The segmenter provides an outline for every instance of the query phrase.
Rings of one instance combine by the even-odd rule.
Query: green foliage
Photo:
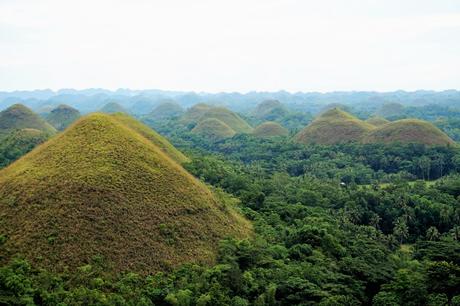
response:
[[[454,305],[460,304],[460,212],[458,208],[460,153],[456,147],[409,144],[368,144],[304,145],[279,137],[261,139],[247,134],[216,141],[197,136],[177,124],[177,119],[155,122],[157,127],[192,158],[183,166],[197,178],[213,186],[214,200],[219,203],[218,211],[228,217],[235,205],[241,205],[245,216],[252,221],[254,233],[244,239],[219,237],[213,240],[217,255],[214,262],[192,261],[196,264],[170,265],[162,260],[163,272],[147,275],[128,273],[110,274],[110,255],[87,259],[72,273],[51,273],[36,268],[38,263],[9,261],[0,271],[0,301],[6,304],[12,301],[31,301],[37,304],[154,305]],[[208,240],[208,235],[194,227],[186,233],[183,227],[196,220],[208,198],[206,197],[191,210],[189,203],[178,211],[170,212],[170,204],[158,214],[161,220],[155,230],[145,229],[138,235],[132,232],[123,239],[123,247],[134,237],[148,237],[152,233],[166,246],[185,252],[196,246],[184,245],[198,232]],[[139,192],[145,181],[158,184],[169,175],[162,173],[161,179],[142,176],[142,181],[136,178],[147,170],[136,168],[135,174],[120,181],[120,186]],[[123,133],[105,137],[100,133],[104,146],[97,147],[97,153],[114,142],[117,161],[129,147],[115,148],[128,142]],[[123,205],[128,198],[128,207],[136,206],[145,221],[150,214],[146,205],[139,206],[127,196],[117,203],[112,196],[103,205]],[[174,193],[181,203],[196,195],[182,194],[186,185],[177,180],[168,180],[168,188],[177,188]],[[53,240],[52,248],[58,247],[66,233],[50,226],[44,236]],[[212,217],[194,222],[221,229],[226,219]],[[135,214],[126,206],[118,221],[128,220],[137,224]],[[0,247],[0,256],[13,238],[4,228],[0,231],[7,239]],[[79,176],[85,175],[77,167],[61,171]],[[10,191],[3,201],[19,206]],[[163,222],[171,215],[175,221],[185,216],[191,217],[185,222]],[[114,252],[121,248],[115,239],[107,248]],[[119,163],[131,171],[132,160],[124,159]],[[51,185],[43,188],[56,197],[61,196]],[[112,165],[111,169],[119,169],[113,161],[102,160],[101,165]],[[145,160],[153,154],[136,147]],[[89,181],[100,190],[106,190],[107,186]],[[136,262],[141,262],[152,256],[151,252]],[[151,201],[157,206],[166,199]],[[113,124],[122,124],[112,116]],[[91,218],[101,214],[91,211]],[[168,173],[182,170],[169,168]],[[58,218],[49,223],[56,225]],[[135,129],[126,127],[132,133]]]
[[[2,168],[29,152],[38,145],[46,141],[50,136],[50,135],[38,130],[32,129],[23,129],[21,130],[15,130],[7,134],[0,138],[0,168]]]

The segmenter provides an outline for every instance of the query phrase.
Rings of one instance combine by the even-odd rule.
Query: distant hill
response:
[[[443,132],[432,124],[425,121],[413,119],[404,119],[388,123],[378,128],[369,133],[363,140],[366,143],[391,143],[395,142],[404,143],[417,143],[429,145],[453,145],[455,142],[451,139]]]
[[[251,233],[250,224],[233,209],[230,203],[224,204],[202,183],[193,177],[152,142],[114,116],[99,113],[83,117],[62,133],[51,139],[0,172],[0,232],[6,239],[0,250],[0,261],[5,262],[19,253],[38,267],[44,267],[53,271],[74,270],[98,256],[108,263],[107,273],[126,271],[136,272],[144,275],[173,268],[188,262],[210,264],[214,261],[219,240],[227,236],[245,238]]]
[[[386,118],[390,118],[395,116],[399,116],[403,113],[405,108],[402,104],[396,103],[385,103],[376,111],[376,115]]]
[[[220,120],[215,118],[209,118],[199,122],[192,130],[191,132],[212,140],[219,140],[232,137],[237,133],[233,129],[226,124]]]
[[[138,121],[132,117],[126,114],[120,113],[116,113],[111,116],[121,123],[137,132],[157,146],[166,154],[171,158],[177,162],[180,163],[188,162],[189,160],[183,153],[178,150],[162,136],[155,131],[149,127]]]
[[[63,130],[76,120],[81,116],[80,112],[78,110],[67,105],[62,104],[55,108],[46,116],[46,120],[53,126],[58,130]]]
[[[223,122],[227,125],[237,133],[251,133],[253,129],[247,122],[243,120],[240,116],[226,108],[222,107],[213,107],[208,110],[200,117],[200,121],[206,119],[213,118],[218,119]]]
[[[255,117],[262,120],[271,121],[279,119],[287,115],[289,112],[285,106],[280,102],[277,100],[265,100],[257,105],[252,114]]]
[[[180,122],[187,125],[190,124],[196,124],[199,120],[206,112],[212,108],[212,106],[207,104],[202,103],[198,103],[187,109],[183,116],[180,118]]]
[[[20,157],[31,151],[35,147],[40,144],[46,141],[51,135],[40,130],[25,128],[27,129],[14,130],[7,134],[2,137],[0,143],[0,169],[6,166]]]
[[[124,108],[119,104],[115,102],[110,102],[106,104],[99,110],[100,112],[109,114],[121,112],[119,113],[128,113],[126,109]]]
[[[359,119],[344,111],[337,108],[333,108],[323,113],[294,137],[297,142],[308,144],[312,143],[317,144],[332,144],[348,142],[355,142],[360,141],[363,136],[374,128],[373,126]]]
[[[14,130],[23,129],[35,129],[50,134],[54,134],[57,130],[53,127],[38,115],[31,110],[25,106],[21,104],[15,104],[0,112],[0,136],[8,133]]]
[[[148,114],[154,109],[155,105],[151,100],[147,99],[144,99],[137,101],[129,108],[130,112],[131,113],[137,115],[144,115]]]
[[[390,121],[382,117],[376,116],[368,118],[365,122],[366,122],[374,126],[381,126],[390,122]]]
[[[153,109],[152,112],[147,115],[148,119],[155,120],[162,120],[180,116],[184,113],[184,109],[177,103],[173,101],[169,101],[171,102],[165,102],[160,104]]]
[[[289,133],[287,129],[283,127],[279,124],[275,122],[266,122],[256,127],[253,132],[253,135],[263,138],[268,137],[283,136],[287,136]]]

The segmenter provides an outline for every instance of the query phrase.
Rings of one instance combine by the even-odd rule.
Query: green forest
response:
[[[19,255],[0,268],[0,304],[15,305],[231,305],[460,305],[460,175],[460,150],[456,147],[431,147],[419,144],[366,144],[306,145],[292,142],[286,137],[261,138],[242,134],[223,140],[207,140],[192,133],[185,128],[174,128],[175,120],[154,127],[168,137],[175,146],[191,158],[184,165],[185,169],[220,193],[225,193],[236,200],[241,211],[254,225],[254,236],[246,239],[226,238],[220,241],[216,261],[214,265],[185,264],[171,270],[149,275],[127,272],[112,274],[106,272],[108,263],[103,256],[96,256],[73,272],[53,272],[35,266]],[[12,237],[0,236],[1,244]]]

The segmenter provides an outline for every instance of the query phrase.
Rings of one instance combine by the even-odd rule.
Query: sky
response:
[[[291,92],[304,91],[372,90],[382,91],[429,89],[433,90],[460,89],[460,0],[261,0],[78,0],[0,0],[0,91],[72,88],[117,88],[228,92],[269,91],[286,90]]]

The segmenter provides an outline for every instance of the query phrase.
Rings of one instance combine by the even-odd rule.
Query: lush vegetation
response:
[[[7,134],[0,138],[0,169],[8,165],[20,157],[31,151],[35,147],[40,144],[46,141],[50,137],[47,133],[34,129],[23,129],[19,130],[15,130]]]
[[[191,132],[191,128],[180,117],[167,120],[146,121],[191,158],[183,166],[192,174],[214,188],[218,197],[229,205],[238,199],[247,218],[253,222],[254,235],[245,239],[226,238],[212,241],[218,248],[217,260],[211,265],[191,263],[148,275],[126,271],[118,274],[110,273],[111,255],[91,257],[73,272],[52,272],[22,258],[11,259],[0,270],[0,304],[143,305],[393,305],[460,305],[460,149],[455,146],[427,146],[422,144],[384,143],[342,143],[330,145],[308,145],[294,142],[287,137],[260,138],[250,134],[240,134],[224,139],[209,139]],[[159,237],[176,245],[182,239],[168,225],[159,229]],[[137,189],[145,184],[137,179],[138,170],[125,190]],[[0,237],[0,253],[11,241],[7,234]],[[122,136],[117,146],[123,145],[123,152],[129,150]],[[82,174],[81,170],[72,168],[65,172]],[[103,142],[110,144],[114,135],[109,135]],[[123,159],[121,165],[130,165],[131,161]],[[215,219],[213,226],[224,221]],[[137,152],[145,159],[147,153]],[[201,105],[192,114],[199,113]],[[174,186],[184,185],[175,181]],[[129,205],[138,205],[132,200]]]

